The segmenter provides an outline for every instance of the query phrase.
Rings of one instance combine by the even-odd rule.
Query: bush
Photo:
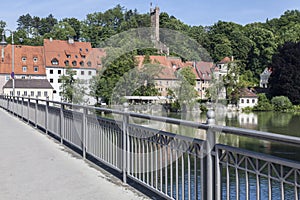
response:
[[[253,110],[256,111],[271,111],[273,110],[273,106],[272,105],[269,101],[265,94],[258,94],[258,104],[255,106],[254,106]]]
[[[207,112],[208,110],[208,109],[205,105],[201,104],[200,103],[200,107],[199,105],[201,112]]]
[[[242,109],[242,112],[249,113],[251,113],[253,110],[254,109],[250,107],[246,107]]]
[[[293,108],[293,106],[291,102],[288,97],[282,96],[277,96],[272,98],[271,102],[275,111],[286,111]]]

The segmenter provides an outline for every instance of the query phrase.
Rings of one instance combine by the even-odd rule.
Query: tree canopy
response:
[[[271,66],[273,71],[270,77],[269,86],[270,84],[270,93],[272,97],[279,96],[284,96],[288,97],[293,104],[300,104],[300,42],[296,43],[288,42],[282,46],[279,50],[278,54],[276,54],[273,58]]]

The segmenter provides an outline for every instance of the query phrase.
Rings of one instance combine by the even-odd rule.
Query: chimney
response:
[[[70,44],[74,44],[74,39],[71,37],[69,37],[68,42]]]

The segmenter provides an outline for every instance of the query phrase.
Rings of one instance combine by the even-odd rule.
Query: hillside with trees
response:
[[[268,19],[264,22],[259,22],[243,25],[232,22],[219,21],[210,26],[191,26],[184,23],[175,17],[164,12],[160,13],[160,27],[175,30],[193,39],[207,50],[216,63],[226,56],[233,56],[239,62],[239,73],[245,77],[242,78],[252,86],[258,82],[259,74],[267,67],[273,67],[274,71],[272,88],[277,87],[275,82],[278,71],[288,69],[279,69],[279,63],[285,61],[279,57],[285,49],[293,48],[291,42],[300,42],[300,10],[288,10],[278,18]],[[87,14],[85,19],[81,21],[73,17],[61,19],[56,19],[51,13],[46,17],[32,16],[28,13],[19,17],[17,21],[18,25],[14,39],[15,44],[32,45],[42,45],[44,38],[49,38],[65,40],[72,36],[75,40],[91,42],[93,47],[97,47],[103,42],[115,35],[134,28],[145,27],[150,27],[150,17],[149,13],[142,14],[135,10],[130,10],[118,5],[104,12],[98,12]],[[123,61],[117,60],[108,67],[108,71],[103,73],[104,75],[114,73],[114,69],[116,64],[124,65],[130,56]],[[148,49],[146,50],[137,50],[132,54],[156,54],[155,50]],[[0,19],[0,32],[6,27],[6,22]],[[118,72],[116,76],[121,76],[120,72],[126,72],[128,67],[131,68],[131,63],[128,66]],[[290,71],[285,72],[296,76],[293,72],[293,66],[290,66]],[[108,85],[102,89],[108,91],[112,86]],[[300,103],[296,98],[292,97],[293,103]],[[100,80],[94,80],[104,82],[104,77]],[[293,92],[286,88],[285,92]],[[274,89],[273,90],[273,95],[277,95]],[[127,62],[134,63],[132,59]],[[114,81],[107,83],[113,85]],[[9,43],[11,38],[7,38]],[[273,55],[278,55],[273,59]],[[279,95],[285,95],[281,92]],[[294,77],[286,77],[287,79]],[[287,87],[283,85],[279,87]]]

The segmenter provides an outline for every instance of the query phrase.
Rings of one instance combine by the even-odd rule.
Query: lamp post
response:
[[[11,35],[12,41],[11,43],[12,47],[12,73],[11,71],[12,83],[13,95],[11,96],[15,96],[15,79],[14,74],[15,76],[14,71],[14,32],[8,29],[4,29],[6,30],[3,30],[2,35],[2,41],[0,42],[0,46],[2,46],[2,61],[4,61],[4,49],[7,44],[7,42],[5,40],[5,31],[9,31]]]

